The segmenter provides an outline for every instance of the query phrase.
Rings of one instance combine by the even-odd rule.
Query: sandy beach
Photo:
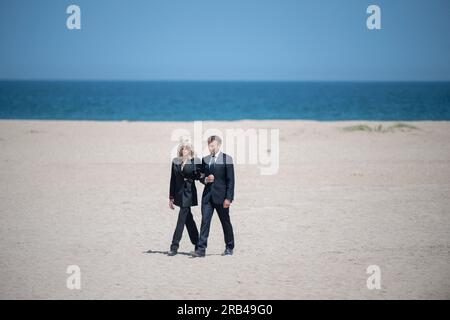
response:
[[[235,254],[229,258],[220,255],[224,248],[222,231],[218,216],[214,215],[206,258],[192,258],[187,254],[193,249],[185,231],[178,256],[168,257],[165,253],[169,248],[178,212],[167,209],[170,166],[170,151],[176,143],[170,139],[175,129],[193,130],[193,122],[125,122],[0,120],[0,299],[353,299],[450,299],[450,126],[450,122],[407,122],[419,129],[390,132],[344,131],[345,127],[364,123],[374,128],[381,123],[385,128],[394,123],[362,121],[337,122],[295,121],[260,121],[204,122],[203,128],[279,129],[279,169],[276,175],[262,175],[256,164],[236,164],[236,190],[231,212],[236,241]],[[78,265],[81,270],[81,290],[69,290],[66,286],[68,265]],[[381,269],[381,289],[368,290],[366,268],[375,264]],[[195,222],[200,225],[200,206],[193,209]],[[200,194],[204,187],[197,183]]]

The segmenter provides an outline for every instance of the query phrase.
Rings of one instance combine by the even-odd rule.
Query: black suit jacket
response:
[[[212,199],[212,202],[216,204],[222,204],[226,198],[233,202],[234,196],[234,187],[235,183],[233,159],[230,155],[220,152],[214,166],[210,169],[209,165],[211,158],[211,154],[202,159],[202,171],[204,174],[200,180],[201,183],[205,184],[202,197],[202,202],[206,203]],[[214,183],[205,183],[205,178],[211,174],[214,174]]]
[[[202,166],[199,158],[189,160],[184,166],[182,171],[181,166],[181,158],[175,158],[172,162],[170,185],[169,198],[174,200],[175,205],[181,207],[198,206],[197,193],[195,184],[195,180],[200,178]]]

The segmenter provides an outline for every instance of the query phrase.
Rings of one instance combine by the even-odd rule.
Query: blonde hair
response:
[[[194,152],[192,144],[188,141],[181,141],[178,147],[177,153],[178,157],[183,157],[183,149],[187,149],[189,152],[189,158],[194,158]]]

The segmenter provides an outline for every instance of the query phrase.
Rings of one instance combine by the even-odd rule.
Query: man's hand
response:
[[[210,174],[206,179],[207,183],[211,183],[214,182],[214,175]]]
[[[231,204],[231,201],[229,199],[225,199],[223,203],[223,207],[225,208],[229,208]]]
[[[174,207],[174,203],[173,199],[170,199],[169,202],[169,208],[173,210],[176,209]]]

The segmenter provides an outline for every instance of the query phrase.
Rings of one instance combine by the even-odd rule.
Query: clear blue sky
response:
[[[47,79],[210,80],[450,80],[450,0],[246,0],[46,0],[32,1],[16,0],[0,0],[0,79]],[[366,9],[369,4],[378,4],[382,11],[382,30],[371,31],[366,28]],[[81,7],[82,30],[67,30],[66,25],[66,7],[74,3]]]

